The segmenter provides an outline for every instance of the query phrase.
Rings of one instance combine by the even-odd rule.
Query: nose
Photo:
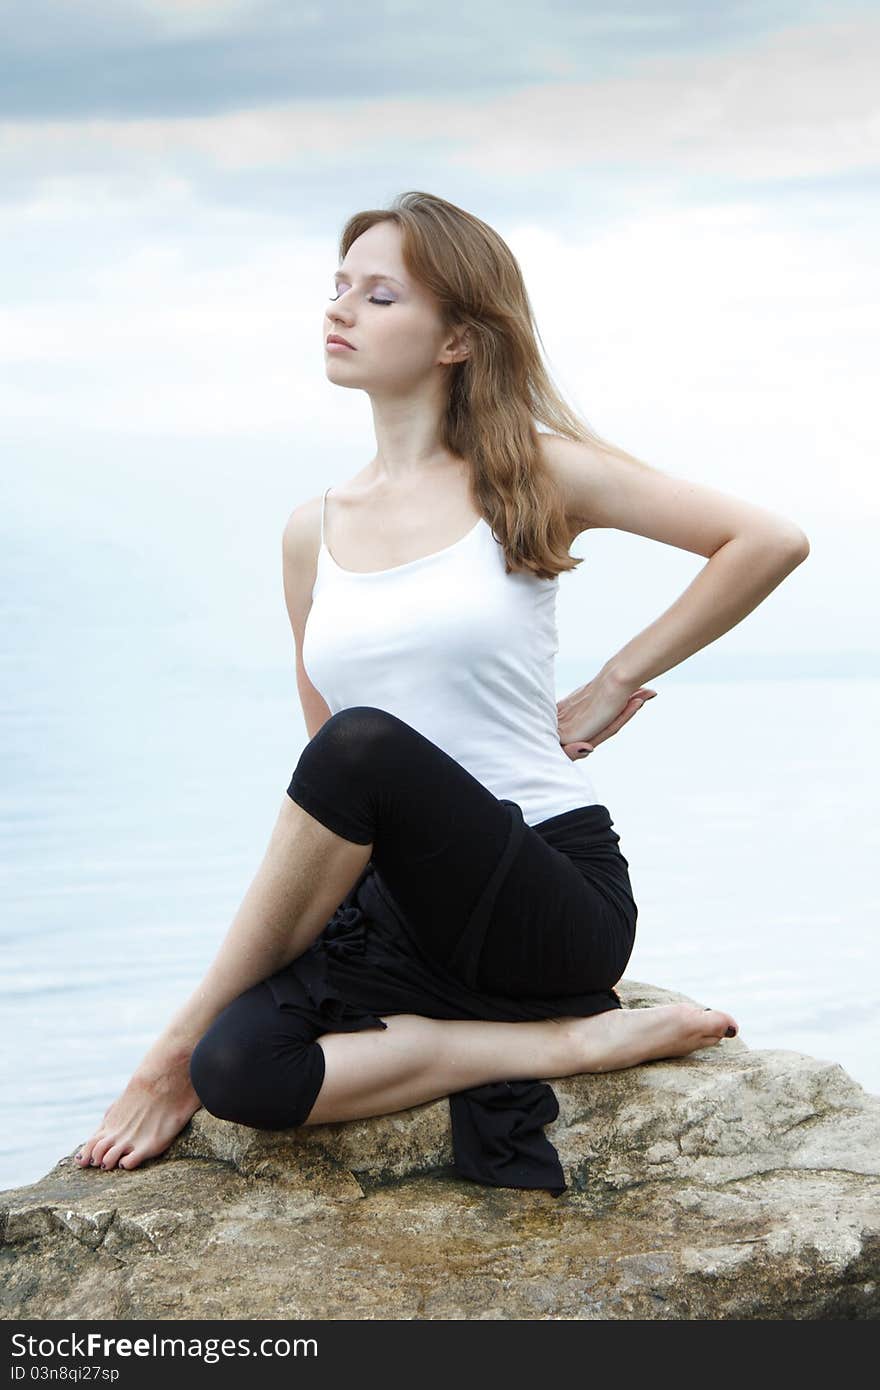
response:
[[[342,307],[341,303],[332,302],[328,305],[326,317],[333,327],[352,324],[352,316],[350,311]]]

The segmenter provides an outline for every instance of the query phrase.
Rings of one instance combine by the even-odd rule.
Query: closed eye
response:
[[[368,301],[375,304],[389,305],[394,303],[396,301],[390,300],[385,300],[377,298],[373,296],[368,296]],[[342,296],[339,294],[330,297],[330,302],[334,302]]]

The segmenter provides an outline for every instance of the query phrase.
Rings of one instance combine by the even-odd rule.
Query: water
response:
[[[90,1134],[151,1043],[206,971],[261,857],[305,736],[291,663],[277,670],[207,661],[185,623],[134,641],[124,614],[74,635],[52,630],[52,641],[21,613],[3,663],[2,750],[3,1013],[0,1189],[34,1181]],[[638,941],[627,973],[732,1012],[753,1048],[788,1048],[839,1062],[868,1090],[880,1093],[877,1012],[880,948],[878,932],[876,777],[878,681],[853,679],[761,680],[694,683],[672,673],[651,683],[660,695],[588,760],[589,773],[615,821],[640,908]],[[592,673],[586,669],[558,679],[559,696]]]

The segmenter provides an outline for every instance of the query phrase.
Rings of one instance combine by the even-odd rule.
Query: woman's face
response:
[[[454,359],[454,335],[443,328],[436,299],[413,280],[402,262],[401,232],[394,222],[383,221],[373,225],[352,243],[336,276],[337,298],[328,304],[324,325],[325,366],[328,379],[338,385],[360,388],[379,396],[407,394],[433,373],[445,373],[444,364]],[[339,335],[352,344],[351,348],[327,346],[330,335]]]

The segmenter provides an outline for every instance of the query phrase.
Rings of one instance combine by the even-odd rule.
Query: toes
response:
[[[82,1167],[89,1167],[94,1148],[99,1140],[99,1136],[93,1136],[76,1151],[76,1158]]]
[[[106,1150],[100,1163],[101,1167],[106,1170],[110,1170],[116,1166],[122,1166],[120,1161],[123,1156],[130,1152],[131,1146],[123,1142],[118,1142]]]
[[[92,1166],[100,1166],[106,1154],[113,1144],[113,1140],[112,1136],[105,1136],[95,1142],[92,1149],[90,1162]]]
[[[714,1014],[717,1021],[718,1036],[728,1037],[731,1038],[737,1036],[738,1030],[737,1026],[730,1016],[716,1010],[709,1008],[703,1010]]]

